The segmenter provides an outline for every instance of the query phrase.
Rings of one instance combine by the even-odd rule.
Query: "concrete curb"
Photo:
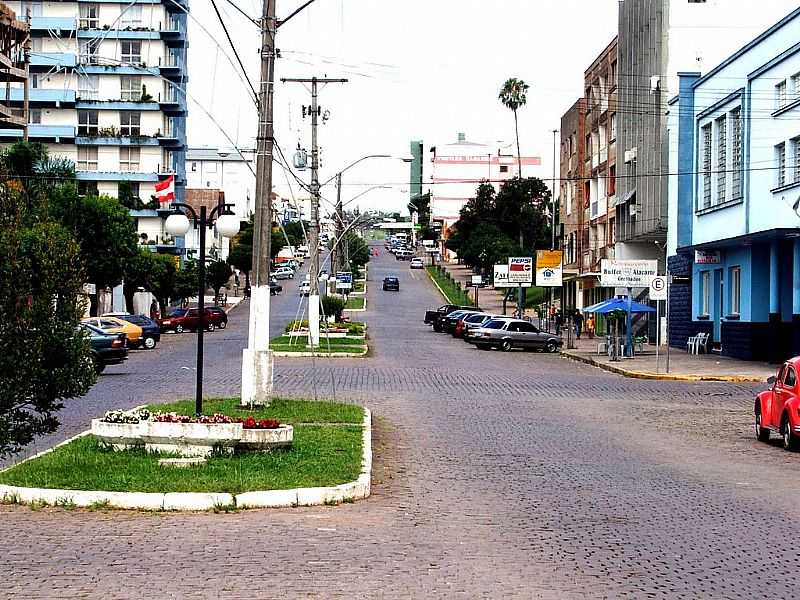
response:
[[[227,493],[151,493],[95,491],[31,488],[15,486],[0,485],[0,501],[21,504],[42,504],[69,507],[104,507],[150,511],[194,511],[225,510],[241,508],[277,508],[336,504],[368,498],[371,492],[372,448],[371,410],[364,408],[362,455],[361,473],[355,481],[334,486],[285,490],[251,491],[234,496]],[[90,432],[85,432],[36,456],[40,456]]]
[[[309,358],[313,357],[330,358],[365,358],[370,350],[366,349],[361,353],[330,353],[330,354],[322,352],[288,352],[272,351],[273,356],[281,358]]]
[[[631,370],[596,361],[591,358],[562,351],[561,354],[565,358],[593,366],[625,377],[638,379],[668,381],[701,382],[757,383],[761,383],[765,380],[759,377],[751,376],[700,374],[684,374],[674,373],[670,374]]]

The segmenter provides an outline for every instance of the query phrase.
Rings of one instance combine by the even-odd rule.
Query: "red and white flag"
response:
[[[175,175],[170,175],[169,177],[155,184],[155,195],[161,205],[175,202],[176,199],[175,194]]]

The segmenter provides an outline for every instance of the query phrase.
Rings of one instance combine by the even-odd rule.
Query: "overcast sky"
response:
[[[278,44],[282,57],[277,64],[277,78],[322,76],[348,78],[350,83],[327,85],[320,94],[320,104],[331,116],[318,135],[322,151],[321,181],[365,154],[408,155],[410,139],[423,139],[426,148],[455,141],[459,131],[473,141],[492,143],[513,140],[513,116],[496,99],[502,83],[509,77],[520,77],[531,86],[526,107],[519,112],[522,153],[542,157],[542,168],[535,174],[547,179],[552,173],[553,130],[559,127],[560,117],[582,94],[583,71],[617,34],[617,0],[403,0],[318,0],[279,30]],[[247,87],[224,55],[233,56],[208,0],[193,0],[189,52],[190,96],[188,137],[190,145],[229,146],[220,126],[240,147],[254,147],[256,112]],[[346,172],[342,194],[345,201],[373,185],[388,185],[393,189],[372,191],[355,202],[362,208],[402,209],[408,202],[408,164],[374,158]],[[289,159],[298,143],[310,149],[310,119],[302,119],[301,107],[310,103],[310,92],[301,85],[277,82],[275,110],[276,138]],[[259,30],[236,12],[225,0],[216,0],[255,87],[259,84]],[[302,4],[302,0],[277,0],[278,16],[285,16]],[[261,0],[234,0],[252,16],[260,14]],[[275,185],[280,194],[289,194],[283,171],[275,169]],[[204,115],[198,104],[213,115],[219,127]],[[329,186],[322,193],[332,200],[336,192]],[[307,181],[311,174],[307,171],[299,175]],[[426,163],[426,181],[431,173]]]

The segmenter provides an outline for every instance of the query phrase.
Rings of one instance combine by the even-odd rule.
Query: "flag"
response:
[[[170,175],[169,177],[155,184],[155,195],[161,205],[174,202],[176,201],[175,192],[175,179],[174,175]]]

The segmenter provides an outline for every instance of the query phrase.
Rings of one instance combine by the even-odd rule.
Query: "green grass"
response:
[[[334,329],[347,329],[349,335],[364,335],[365,325],[363,322],[353,321],[348,321],[346,322],[337,322],[330,325]],[[308,328],[308,321],[306,320],[299,321],[295,320],[289,322],[285,328],[286,333],[302,328]]]
[[[474,304],[473,299],[468,293],[461,289],[460,285],[455,282],[447,276],[445,270],[438,266],[427,266],[426,269],[433,280],[438,284],[445,296],[445,300],[450,304],[469,306]]]
[[[361,297],[352,297],[348,297],[345,308],[346,309],[363,309],[365,306],[365,298]]]
[[[266,409],[241,411],[238,398],[207,400],[204,407],[206,413],[220,412],[233,416],[253,415],[259,418],[277,418],[284,423],[337,423],[341,425],[295,425],[293,446],[289,449],[277,450],[267,453],[245,453],[228,456],[211,457],[205,466],[189,469],[168,469],[158,466],[158,459],[166,455],[149,454],[142,450],[115,452],[101,446],[93,436],[82,437],[37,459],[29,461],[0,474],[0,483],[28,487],[117,491],[158,492],[226,492],[235,494],[247,491],[338,485],[357,478],[361,470],[362,432],[363,409],[357,406],[331,403],[276,400]],[[188,414],[193,413],[193,401],[181,401],[166,405],[151,405],[150,409]]]
[[[273,338],[270,342],[270,349],[281,352],[293,352],[302,353],[315,351],[322,354],[360,353],[366,350],[366,343],[364,339],[344,338],[336,338],[328,339],[321,335],[320,341],[320,345],[315,349],[308,345],[306,337],[292,337],[285,335],[277,338]]]
[[[354,281],[353,283],[353,287],[352,291],[355,292],[364,292],[365,290],[365,282],[363,281]]]

